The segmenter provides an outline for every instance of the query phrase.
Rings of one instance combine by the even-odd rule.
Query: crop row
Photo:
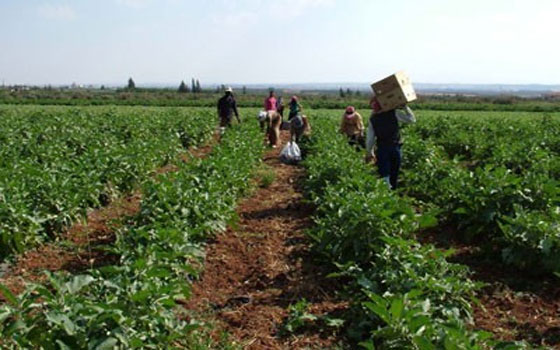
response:
[[[344,295],[351,299],[353,307],[347,318],[349,337],[366,349],[521,349],[524,345],[494,341],[491,334],[472,330],[472,310],[470,304],[479,285],[469,279],[469,271],[463,266],[446,261],[450,252],[443,252],[430,245],[421,245],[413,237],[418,230],[438,224],[434,216],[416,213],[411,200],[389,191],[385,183],[380,182],[373,169],[363,163],[363,154],[354,152],[340,135],[336,135],[337,119],[322,111],[320,117],[314,118],[314,135],[311,142],[304,145],[310,153],[305,163],[308,173],[306,184],[307,195],[317,206],[315,226],[309,233],[313,243],[313,250],[333,271],[332,275],[347,282]]]
[[[435,116],[420,118],[418,125],[406,130],[407,138],[404,150],[405,186],[407,194],[420,200],[424,205],[438,212],[438,217],[442,224],[451,225],[463,240],[482,242],[486,248],[500,247],[498,254],[504,262],[526,270],[550,272],[560,271],[560,156],[560,120],[549,117],[511,115],[507,116],[497,115],[490,117],[478,116],[467,119],[455,116]]]
[[[197,325],[181,315],[185,311],[177,302],[189,298],[191,284],[197,273],[192,264],[202,256],[201,247],[203,239],[224,229],[226,223],[234,217],[237,199],[248,190],[253,169],[260,160],[263,148],[258,129],[247,125],[229,130],[207,159],[181,164],[178,172],[162,175],[145,183],[140,213],[123,228],[110,252],[119,257],[119,262],[78,276],[50,275],[48,285],[31,285],[25,293],[17,297],[4,290],[9,303],[0,307],[0,345],[7,349],[25,348],[56,349],[171,349],[182,348],[197,349],[203,340],[196,332]]]
[[[207,121],[213,117],[209,109],[188,110],[184,109],[130,108],[71,108],[21,107],[5,106],[0,108],[0,205],[0,257],[16,250],[20,252],[48,238],[52,238],[65,227],[78,218],[85,216],[87,209],[107,204],[116,195],[129,191],[150,176],[152,170],[176,159],[177,152],[204,141],[212,132],[213,124]]]

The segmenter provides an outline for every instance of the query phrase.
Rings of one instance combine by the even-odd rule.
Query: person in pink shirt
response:
[[[268,112],[271,111],[276,111],[277,109],[277,102],[276,100],[274,91],[270,91],[269,96],[269,97],[265,99],[264,104],[264,110]]]

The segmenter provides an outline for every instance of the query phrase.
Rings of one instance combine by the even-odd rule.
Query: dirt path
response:
[[[314,209],[303,202],[298,184],[304,175],[304,168],[286,165],[278,161],[279,148],[267,152],[263,162],[272,169],[276,175],[274,182],[266,188],[260,188],[249,198],[240,203],[238,208],[239,224],[217,237],[208,247],[204,270],[201,280],[194,285],[192,298],[187,306],[201,314],[209,314],[246,349],[328,349],[336,340],[336,336],[327,330],[312,330],[298,336],[290,335],[283,337],[279,336],[279,327],[288,315],[288,307],[304,298],[309,302],[309,311],[319,315],[343,309],[348,305],[336,302],[329,292],[329,282],[323,276],[319,268],[312,263],[308,251],[308,245],[303,231],[312,224],[311,217]],[[280,136],[284,145],[289,135],[285,132]]]
[[[6,286],[14,293],[18,294],[22,292],[27,282],[42,282],[46,277],[44,272],[66,271],[75,273],[92,268],[110,264],[115,262],[117,257],[109,255],[102,248],[108,244],[114,243],[116,230],[121,226],[124,218],[131,217],[140,211],[142,196],[138,190],[133,193],[113,201],[108,206],[89,211],[86,220],[77,222],[65,232],[61,233],[58,241],[46,243],[17,257],[12,264],[5,264],[0,279],[0,283]],[[181,161],[186,162],[193,158],[203,158],[210,153],[216,141],[216,136],[204,146],[186,152],[180,156]],[[177,166],[171,164],[155,170],[155,174],[162,174],[179,170]],[[4,300],[0,292],[0,302]]]

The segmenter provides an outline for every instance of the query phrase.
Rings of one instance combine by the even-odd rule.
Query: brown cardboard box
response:
[[[415,100],[417,98],[410,79],[405,73],[401,71],[371,85],[381,106],[382,111],[385,111],[397,108]]]

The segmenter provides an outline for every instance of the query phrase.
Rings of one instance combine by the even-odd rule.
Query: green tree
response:
[[[186,93],[189,92],[189,88],[187,86],[184,81],[181,81],[180,85],[178,89],[178,92],[182,93]]]
[[[134,90],[135,88],[135,83],[131,77],[130,77],[128,81],[128,89],[130,90]]]
[[[341,98],[344,98],[345,97],[345,93],[343,89],[342,90],[342,86],[339,90],[339,94]]]
[[[242,88],[242,94],[246,95],[247,93],[247,88],[248,87],[244,86]]]
[[[196,87],[195,80],[193,77],[191,80],[191,90],[194,94],[196,91]]]
[[[198,93],[202,92],[201,85],[200,86],[200,82],[197,78],[196,83],[196,92],[200,92]]]

